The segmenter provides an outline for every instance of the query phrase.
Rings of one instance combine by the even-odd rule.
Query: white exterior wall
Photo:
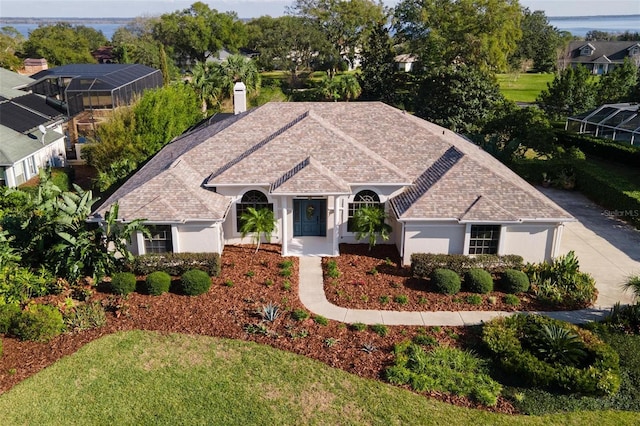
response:
[[[405,222],[403,265],[410,264],[412,253],[462,254],[464,249],[466,226],[455,222],[435,222],[431,223],[425,222]]]
[[[208,223],[204,224],[196,223],[186,223],[182,225],[172,226],[173,244],[174,252],[205,252],[209,253],[212,252],[221,253],[224,245],[221,240],[220,223]],[[177,241],[175,239],[177,232]]]
[[[522,256],[525,262],[540,262],[550,259],[556,255],[553,252],[557,229],[557,224],[517,224],[504,226],[502,229],[504,235],[503,240],[503,247],[500,254],[514,254]]]
[[[57,165],[60,153],[64,159],[66,164],[66,155],[64,139],[61,129],[59,125],[60,131],[52,130],[60,134],[60,138],[48,144],[32,154],[18,161],[11,166],[6,168],[5,173],[6,185],[9,187],[14,187],[38,175],[40,169],[45,168],[51,165]],[[23,174],[23,180],[20,182],[17,181],[17,176]],[[32,160],[36,170],[31,170],[30,163]]]
[[[260,191],[266,195],[269,202],[273,204],[274,214],[277,220],[276,227],[269,242],[263,238],[262,242],[268,242],[276,244],[281,244],[280,238],[283,220],[281,212],[282,204],[281,197],[269,195],[268,188],[252,186],[253,187],[220,187],[216,189],[219,194],[232,197],[233,201],[228,212],[226,219],[223,224],[224,242],[230,244],[250,244],[252,241],[249,235],[243,239],[240,232],[237,229],[237,225],[236,203],[240,201],[243,194],[250,190],[256,190]],[[287,207],[288,209],[292,208],[292,201]]]

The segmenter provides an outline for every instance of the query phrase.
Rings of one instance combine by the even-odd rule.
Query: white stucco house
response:
[[[571,216],[482,149],[453,132],[379,102],[352,103],[270,103],[186,134],[169,144],[124,184],[95,211],[93,220],[101,220],[111,204],[119,203],[120,219],[127,221],[143,217],[153,228],[153,238],[147,240],[140,234],[133,243],[132,251],[137,254],[166,252],[222,252],[226,244],[249,243],[249,238],[240,239],[240,214],[250,206],[274,210],[278,223],[270,241],[281,245],[283,255],[315,254],[320,255],[339,255],[339,243],[356,243],[349,220],[361,205],[381,204],[386,211],[393,230],[389,242],[396,245],[405,264],[410,263],[411,253],[519,254],[527,261],[542,261],[558,254],[564,222],[574,220]]]
[[[66,160],[65,139],[62,128],[63,118],[62,113],[46,103],[46,97],[21,90],[35,81],[31,78],[0,68],[0,186],[15,187],[38,175],[40,169],[52,166],[63,166]]]

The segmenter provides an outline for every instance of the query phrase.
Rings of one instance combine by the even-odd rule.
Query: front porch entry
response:
[[[327,227],[326,220],[327,214],[326,199],[294,199],[293,211],[294,217],[294,237],[314,236],[321,237],[325,237]]]

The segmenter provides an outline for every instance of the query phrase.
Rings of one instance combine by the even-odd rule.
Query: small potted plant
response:
[[[564,169],[559,173],[557,181],[558,185],[564,189],[569,190],[573,189],[575,186],[575,174],[569,170]]]
[[[543,172],[542,175],[542,186],[546,188],[551,186],[551,180],[546,172]]]

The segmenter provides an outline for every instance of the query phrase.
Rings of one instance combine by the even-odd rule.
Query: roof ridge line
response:
[[[319,122],[323,127],[340,136],[344,140],[348,142],[367,155],[371,157],[392,171],[405,179],[409,179],[408,175],[396,166],[374,151],[365,146],[335,126],[326,121],[325,119],[311,110],[308,111],[309,116]]]
[[[310,163],[310,156],[305,158],[305,159],[298,163],[292,168],[287,171],[281,176],[273,182],[270,186],[269,192],[271,193],[276,189],[281,186],[290,179],[303,169],[307,167]]]
[[[499,204],[495,202],[490,198],[486,196],[482,195],[478,195],[476,199],[463,213],[457,220],[463,220],[466,215],[477,205],[482,201],[485,201],[491,204],[492,206],[497,208],[510,216],[514,218],[518,218],[519,217],[506,209]]]
[[[246,158],[254,152],[261,148],[274,139],[286,131],[305,118],[309,116],[309,111],[305,111],[305,112],[274,132],[233,159],[212,173],[206,180],[207,182],[216,177]]]
[[[394,209],[399,217],[403,214],[453,167],[461,159],[466,155],[452,145],[430,166],[419,176],[415,179],[413,183],[409,186],[400,194],[391,200]]]

